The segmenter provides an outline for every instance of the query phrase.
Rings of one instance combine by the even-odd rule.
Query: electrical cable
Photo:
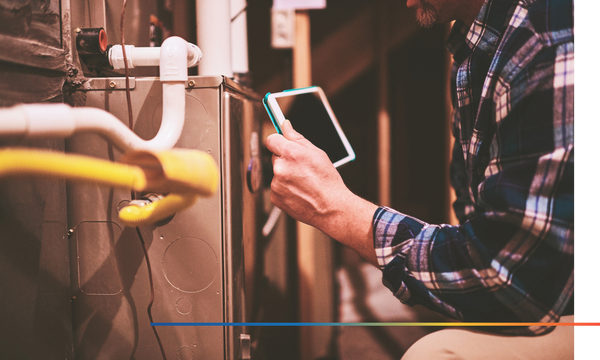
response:
[[[127,52],[125,47],[124,32],[124,25],[125,11],[127,0],[124,0],[123,3],[120,22],[121,36],[121,46],[123,50],[123,56],[125,71],[126,95],[128,111],[129,127],[133,131],[133,120],[131,100],[129,82],[128,62],[127,57]]]
[[[125,68],[125,72],[126,94],[128,111],[129,125],[130,130],[133,130],[133,122],[132,107],[130,93],[129,81],[128,64],[124,38],[124,22],[127,0],[123,0],[123,3],[120,22],[121,38],[121,44],[123,51],[123,55]],[[142,247],[147,266],[149,276],[150,294],[151,294],[149,303],[147,309],[148,317],[151,324],[154,323],[152,315],[152,307],[154,300],[154,291],[152,269],[147,249],[139,227],[136,227],[136,231]],[[155,336],[159,345],[163,360],[167,360],[167,358],[161,341],[155,326],[151,326]],[[133,201],[135,193],[132,190],[131,195]]]
[[[151,309],[154,301],[154,291],[151,264],[149,260],[149,256],[139,227],[136,227],[136,231],[142,245],[149,275],[149,280],[151,297],[147,309],[148,316],[151,324],[155,321],[153,321],[152,313]],[[155,326],[152,326],[153,331],[157,340],[159,344],[162,356],[164,360],[167,360],[166,355],[161,341]]]
[[[245,6],[244,8],[239,11],[236,15],[231,18],[230,22],[233,22],[234,21],[242,14],[247,10],[248,6]]]

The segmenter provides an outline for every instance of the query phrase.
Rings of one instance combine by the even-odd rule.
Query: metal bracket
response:
[[[110,90],[126,90],[126,82],[124,77],[118,77],[113,78],[91,78],[88,82],[90,87],[86,90],[94,91],[103,90],[101,91]],[[136,83],[135,77],[129,77],[129,89],[131,90],[135,89]]]

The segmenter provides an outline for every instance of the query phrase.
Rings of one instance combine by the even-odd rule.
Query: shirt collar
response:
[[[449,36],[447,43],[447,47],[457,62],[461,62],[472,53],[475,48],[480,49],[486,53],[493,55],[500,37],[507,25],[510,19],[512,11],[518,2],[517,0],[485,0],[483,5],[475,20],[469,27],[460,20],[455,21]]]

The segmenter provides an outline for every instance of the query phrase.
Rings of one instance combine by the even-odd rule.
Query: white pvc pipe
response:
[[[92,132],[101,134],[123,151],[131,149],[148,150],[163,150],[172,148],[177,142],[181,134],[185,117],[185,88],[187,80],[188,48],[188,43],[181,38],[171,37],[164,42],[160,49],[160,79],[163,83],[163,114],[161,126],[156,136],[151,140],[143,140],[130,130],[126,125],[113,115],[101,109],[89,107],[80,107],[72,108],[64,104],[38,104],[18,105],[10,108],[0,109],[0,136],[22,136],[26,138],[47,137],[68,137],[78,132]]]
[[[123,122],[107,111],[98,108],[88,107],[70,107],[64,104],[39,104],[19,105],[6,109],[0,109],[0,135],[23,136],[27,138],[54,137],[69,137],[76,133],[87,132],[92,132],[103,136],[121,150],[125,151],[130,149],[143,150],[164,150],[172,148],[177,142],[181,134],[184,122],[185,96],[185,84],[165,82],[163,86],[163,116],[161,126],[156,136],[151,140],[143,140],[130,130]]]
[[[160,66],[160,55],[162,47],[136,47],[132,45],[125,45],[128,63],[128,67],[132,68],[140,66]],[[121,45],[115,45],[110,48],[108,56],[109,61],[114,69],[124,69],[124,59],[122,47]],[[186,43],[187,49],[187,67],[196,66],[199,62],[203,55],[199,47],[191,43]]]
[[[213,76],[224,75],[228,77],[233,77],[231,53],[231,28],[230,24],[231,20],[229,0],[196,0],[197,22],[197,43],[203,49],[204,55],[203,61],[199,65],[199,75],[211,75]]]
[[[249,72],[248,57],[247,23],[246,8],[247,4],[246,0],[230,0],[231,32],[231,45],[232,67],[232,73],[244,74]]]
[[[155,47],[139,48],[132,45],[125,45],[128,63],[128,68],[133,68],[137,66],[159,66],[160,60],[160,47]],[[110,48],[108,57],[110,63],[114,69],[124,69],[124,59],[122,47],[121,45],[115,45]]]
[[[74,132],[93,132],[104,136],[116,146],[122,150],[134,149],[139,150],[163,150],[173,148],[181,135],[185,116],[184,112],[185,108],[185,85],[180,83],[168,83],[163,83],[163,114],[161,126],[156,136],[150,140],[143,140],[130,130],[126,125],[113,115],[101,109],[88,107],[76,108],[72,108],[72,115],[75,121],[75,127]]]

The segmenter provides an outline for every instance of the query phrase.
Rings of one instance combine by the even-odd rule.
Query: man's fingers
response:
[[[301,134],[294,130],[290,121],[289,120],[285,120],[282,125],[282,132],[284,137],[289,140],[299,144],[303,146],[314,147],[312,143]]]
[[[299,145],[304,147],[315,148],[313,144],[302,135],[294,130],[289,120],[285,120],[282,125],[283,136],[279,134],[273,134],[268,137],[265,144],[268,149],[275,155],[280,156]]]
[[[268,150],[270,151],[274,154],[278,156],[281,156],[284,148],[289,141],[285,139],[282,135],[278,134],[272,134],[267,137],[265,144]]]
[[[289,120],[285,120],[282,125],[282,131],[283,135],[286,139],[297,142],[296,141],[305,139],[304,136],[294,130],[290,121]]]

